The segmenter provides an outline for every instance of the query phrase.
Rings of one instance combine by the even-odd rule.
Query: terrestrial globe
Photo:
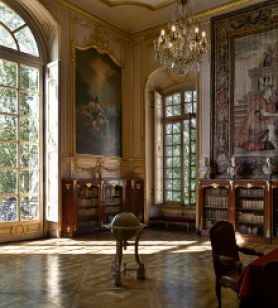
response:
[[[113,234],[117,240],[122,241],[126,241],[131,238],[135,235],[137,231],[139,226],[141,225],[138,219],[133,213],[127,212],[122,212],[120,213],[119,213],[112,219],[111,224],[111,229]]]

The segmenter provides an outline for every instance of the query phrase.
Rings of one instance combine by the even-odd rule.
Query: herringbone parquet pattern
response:
[[[214,293],[214,275],[210,248],[210,244],[206,239],[201,240],[194,235],[181,232],[173,232],[146,230],[143,235],[140,245],[140,253],[146,268],[146,281],[135,280],[135,272],[129,272],[122,278],[123,286],[119,288],[114,287],[114,281],[110,273],[111,264],[115,251],[114,240],[110,233],[104,232],[93,234],[85,238],[69,239],[55,239],[5,244],[0,245],[0,307],[14,308],[18,307],[35,308],[62,307],[69,308],[82,307],[104,308],[108,307],[137,308],[206,308],[216,307],[216,301]],[[238,307],[239,303],[236,294],[227,289],[222,289],[223,307],[232,308]],[[124,259],[130,269],[135,266],[132,247],[125,251]],[[273,246],[261,245],[251,245],[258,250],[266,251],[274,248]],[[242,257],[243,263],[247,264],[252,258]]]

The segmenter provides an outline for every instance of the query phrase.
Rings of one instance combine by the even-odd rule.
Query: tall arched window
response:
[[[38,45],[34,36],[28,25],[17,13],[0,0],[0,223],[42,220],[42,208],[41,204],[42,186],[42,153],[40,145],[42,141],[42,110],[41,106],[42,94],[42,69]]]

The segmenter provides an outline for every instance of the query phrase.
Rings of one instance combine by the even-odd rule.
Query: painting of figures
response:
[[[212,17],[212,39],[211,43],[212,51],[211,80],[211,161],[214,176],[226,178],[231,177],[230,170],[232,158],[234,159],[238,170],[237,177],[244,178],[261,178],[265,177],[264,167],[267,160],[278,166],[278,1],[268,1],[267,2],[223,15]],[[278,167],[274,174],[278,176]]]
[[[121,68],[111,59],[109,55],[100,53],[94,48],[83,50],[76,49],[76,116],[75,120],[76,134],[76,154],[87,154],[107,156],[112,156],[121,157]]]
[[[248,155],[270,156],[275,154],[278,150],[278,29],[273,29],[268,31],[254,34],[235,39],[234,46],[234,101],[233,115],[234,117],[234,152],[238,157]]]

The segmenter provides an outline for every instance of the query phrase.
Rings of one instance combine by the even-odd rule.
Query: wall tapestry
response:
[[[251,7],[241,11],[213,18],[212,23],[212,114],[211,122],[212,126],[211,136],[212,142],[211,154],[215,177],[228,177],[228,170],[233,156],[239,170],[237,176],[242,178],[265,177],[263,170],[267,159],[271,161],[273,165],[278,165],[278,5],[277,1],[269,1],[264,4]],[[273,171],[277,174],[278,170]]]
[[[94,48],[84,50],[76,49],[76,126],[76,154],[87,154],[121,157],[121,68],[111,59],[109,55],[100,53]]]

